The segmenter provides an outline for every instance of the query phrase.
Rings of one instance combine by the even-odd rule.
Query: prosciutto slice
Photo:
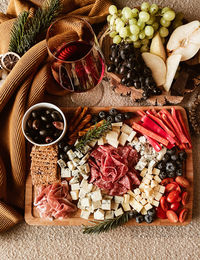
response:
[[[140,181],[137,175],[137,173],[134,167],[138,161],[138,155],[137,151],[130,146],[127,146],[115,148],[109,145],[103,145],[98,147],[91,153],[88,161],[91,168],[91,172],[90,183],[92,183],[104,190],[110,195],[121,195],[125,194],[128,190],[132,189],[134,185],[139,185]]]
[[[40,187],[39,187],[37,191],[38,195],[36,197],[34,203],[34,207],[35,205],[37,209],[41,218],[50,219],[48,220],[58,219],[62,219],[68,217],[69,213],[73,213],[77,210],[76,205],[73,204],[72,201],[71,197],[69,193],[69,187],[67,181],[63,181],[62,183],[56,183],[51,185]]]

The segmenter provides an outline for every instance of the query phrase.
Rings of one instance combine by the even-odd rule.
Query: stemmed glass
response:
[[[90,24],[84,19],[74,16],[67,16],[69,17],[62,18],[54,22],[49,28],[46,36],[47,46],[50,58],[51,65],[51,69],[54,79],[66,90],[71,94],[71,98],[73,102],[79,105],[97,105],[101,99],[103,91],[103,87],[101,83],[105,69],[105,64],[103,55],[101,51],[95,34]]]

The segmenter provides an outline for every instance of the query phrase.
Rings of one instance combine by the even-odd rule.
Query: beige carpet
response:
[[[81,227],[42,227],[30,226],[24,223],[20,224],[4,234],[0,234],[0,260],[61,260],[65,259],[74,260],[78,259],[85,260],[95,259],[110,260],[126,260],[130,259],[143,260],[150,259],[175,260],[196,260],[200,259],[200,188],[199,164],[200,162],[200,138],[193,136],[194,158],[194,172],[195,176],[194,180],[195,188],[193,219],[190,225],[183,227],[122,227],[109,233],[100,235],[83,235],[81,231]],[[135,105],[127,98],[120,97],[112,92],[108,85],[104,86],[105,91],[103,99],[99,105],[121,106],[123,105],[128,106]],[[199,0],[188,1],[176,0],[172,1],[158,1],[163,5],[174,5],[181,9],[188,7],[188,13],[193,14],[197,19],[200,9]],[[71,105],[70,101],[68,97],[61,97],[56,102],[62,106],[67,106]],[[5,10],[6,1],[0,0],[0,6],[1,10]],[[191,103],[192,97],[188,97],[182,104],[187,105]],[[55,102],[55,98],[50,96],[47,100]],[[118,2],[122,3],[127,1],[120,0]]]

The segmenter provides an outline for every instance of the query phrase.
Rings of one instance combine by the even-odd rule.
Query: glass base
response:
[[[100,102],[102,99],[104,92],[104,88],[102,83],[99,84],[99,85],[90,90],[86,92],[80,93],[75,93],[71,94],[71,98],[72,102],[79,106],[97,106]]]

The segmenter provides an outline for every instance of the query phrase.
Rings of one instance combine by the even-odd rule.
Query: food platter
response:
[[[55,219],[52,221],[40,218],[33,204],[35,193],[34,187],[32,184],[31,176],[29,173],[26,181],[25,204],[25,220],[28,224],[33,225],[47,225],[54,226],[58,225],[63,226],[88,225],[90,225],[88,221],[80,217],[80,210],[70,216],[70,218],[65,218],[61,220]],[[191,184],[188,190],[190,194],[189,203],[188,201],[187,207],[189,211],[187,219],[182,223],[178,222],[173,224],[166,219],[156,219],[153,223],[149,224],[144,222],[140,224],[136,223],[135,219],[130,220],[126,225],[158,225],[156,226],[164,225],[162,226],[169,225],[186,225],[190,223],[192,218],[193,193],[193,174],[192,153],[192,149],[186,150],[188,156],[186,162],[186,166],[185,173],[186,171],[186,176],[190,183]],[[116,108],[123,112],[136,112],[138,109],[138,107],[120,107]],[[107,111],[111,108],[109,107],[94,107],[89,109],[91,113],[97,113],[102,110]],[[176,109],[180,111],[188,129],[187,116],[185,110],[181,107],[176,107]],[[66,108],[60,108],[66,116],[74,112],[75,108]],[[151,109],[151,107],[140,107],[140,110],[146,110]],[[162,109],[164,108],[168,109],[172,107],[157,107],[154,109]],[[138,116],[134,113],[134,121],[138,121]],[[90,221],[94,218],[89,218]],[[29,154],[28,157],[29,160]]]

